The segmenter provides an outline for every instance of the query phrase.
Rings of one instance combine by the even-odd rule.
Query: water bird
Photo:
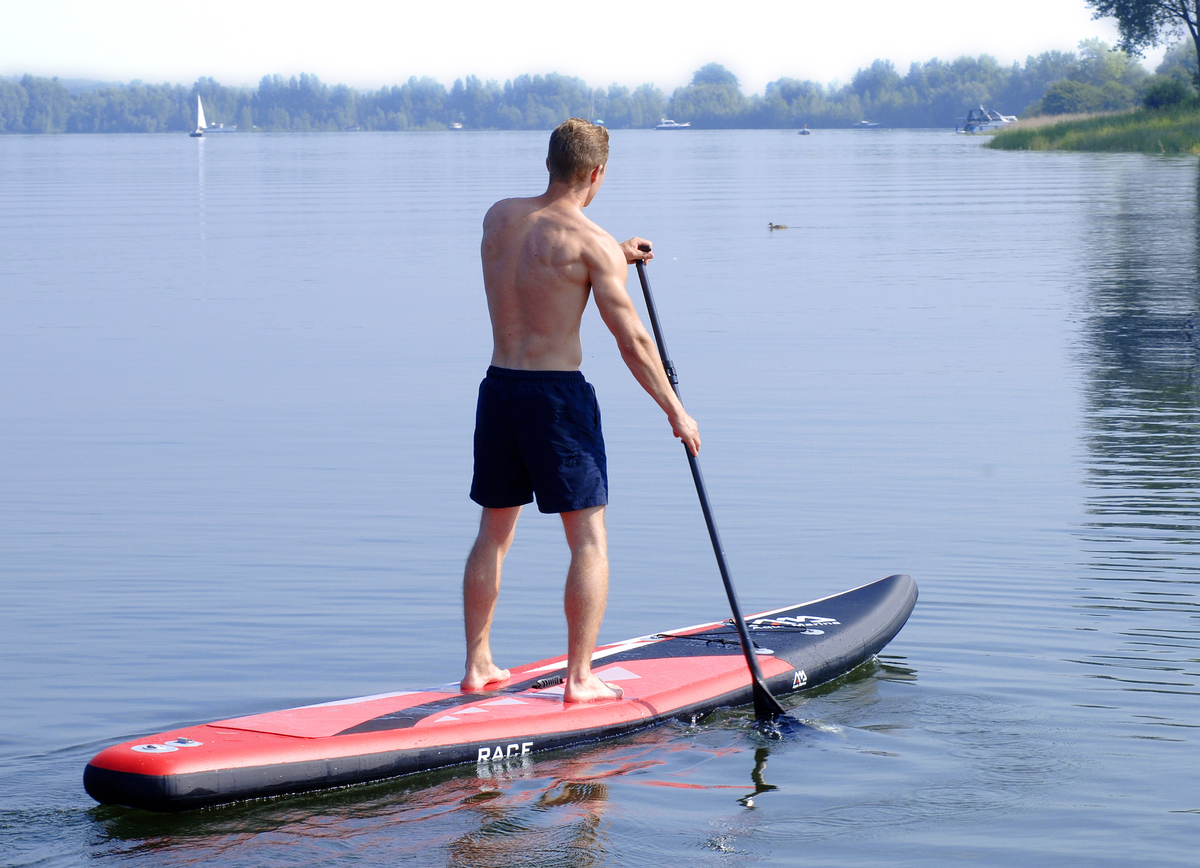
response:
[[[772,222],[768,223],[769,230],[785,229],[788,228],[786,224],[776,224]]]

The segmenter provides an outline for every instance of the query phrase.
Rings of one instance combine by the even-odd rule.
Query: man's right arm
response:
[[[625,287],[628,271],[625,254],[615,241],[606,236],[589,267],[593,296],[605,324],[616,340],[623,360],[637,381],[666,413],[674,435],[683,441],[693,456],[698,455],[701,443],[697,424],[687,413],[675,393],[667,377],[655,343],[645,328]]]

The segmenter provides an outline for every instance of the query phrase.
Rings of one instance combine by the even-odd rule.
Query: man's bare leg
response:
[[[501,509],[483,509],[477,538],[467,559],[463,583],[464,618],[467,650],[465,674],[460,686],[464,690],[478,690],[489,684],[507,680],[510,676],[510,672],[495,665],[492,659],[489,641],[490,630],[500,587],[502,562],[514,538],[516,524],[521,507]]]
[[[591,656],[594,650],[607,600],[608,570],[604,510],[603,506],[561,514],[572,561],[567,576],[564,603],[568,628],[568,663],[564,686],[564,702],[580,702],[619,698],[624,694],[620,688],[601,681],[591,670]]]

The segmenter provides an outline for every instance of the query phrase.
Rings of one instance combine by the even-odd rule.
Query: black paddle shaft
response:
[[[686,443],[684,445],[703,514],[731,609],[732,618],[739,635],[744,653],[752,678],[752,685],[756,717],[761,720],[771,720],[786,713],[766,686],[752,641],[736,595],[698,461]],[[636,260],[635,263],[648,310],[659,355],[672,388],[678,398],[678,377],[668,355],[643,260]],[[651,249],[645,244],[638,247],[644,253]]]

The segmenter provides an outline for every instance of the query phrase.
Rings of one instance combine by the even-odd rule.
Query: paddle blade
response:
[[[760,721],[771,721],[787,714],[775,697],[773,696],[762,682],[756,679],[752,682],[755,712],[756,718]]]

